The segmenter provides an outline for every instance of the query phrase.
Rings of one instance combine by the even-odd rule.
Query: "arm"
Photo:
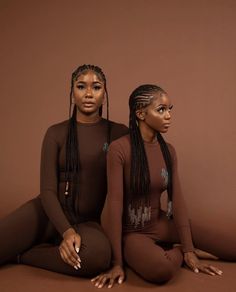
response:
[[[111,242],[113,259],[113,264],[123,266],[122,253],[122,226],[123,204],[123,154],[118,147],[114,147],[112,143],[108,151],[107,162],[107,179],[108,187],[107,185],[108,192],[105,204],[102,215],[102,225],[106,234]],[[118,144],[116,142],[115,146]]]
[[[177,159],[175,151],[173,147],[171,147],[171,153],[173,165],[173,215],[176,227],[179,235],[183,253],[184,253],[184,261],[188,267],[196,273],[200,271],[210,275],[221,275],[222,271],[215,267],[211,265],[205,263],[201,263],[196,255],[192,240],[191,230],[187,210],[186,205],[184,199],[182,195],[178,173],[177,166]]]
[[[63,260],[68,264],[72,266],[77,270],[80,265],[80,259],[78,253],[80,247],[81,239],[79,235],[71,226],[63,211],[57,195],[58,187],[58,166],[59,146],[55,139],[54,135],[53,128],[49,128],[44,138],[41,155],[40,183],[40,196],[43,207],[49,219],[53,224],[63,238],[59,248],[60,254]]]
[[[57,196],[58,188],[58,166],[59,146],[55,139],[55,133],[51,126],[47,131],[43,141],[41,155],[40,180],[40,195],[43,207],[46,213],[50,220],[61,235],[68,229],[72,227],[71,226],[63,211]]]
[[[173,147],[171,145],[170,150],[172,159],[173,175],[173,217],[179,236],[182,247],[183,252],[190,252],[194,251],[194,247],[193,245],[191,232],[188,214],[185,202],[182,194],[179,177],[178,172],[177,160],[176,153]]]

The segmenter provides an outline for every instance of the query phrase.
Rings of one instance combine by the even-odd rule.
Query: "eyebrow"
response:
[[[155,107],[158,107],[162,106],[167,107],[167,105],[165,104],[160,104]],[[171,105],[170,104],[170,106],[171,106]]]
[[[91,83],[94,84],[101,84],[102,86],[103,83],[99,81],[95,81]],[[85,84],[88,82],[82,81],[77,80],[76,83],[80,83]]]

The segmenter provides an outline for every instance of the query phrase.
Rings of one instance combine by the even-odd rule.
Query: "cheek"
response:
[[[104,99],[104,94],[100,92],[96,94],[96,98],[98,103],[103,103]]]
[[[155,116],[155,117],[150,118],[148,122],[150,127],[154,128],[152,129],[159,131],[162,126],[162,120],[159,116]]]
[[[73,96],[75,100],[80,101],[81,100],[83,96],[83,92],[81,91],[74,90],[73,92]]]

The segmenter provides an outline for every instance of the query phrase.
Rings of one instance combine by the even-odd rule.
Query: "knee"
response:
[[[157,284],[163,284],[169,281],[174,277],[176,270],[170,263],[159,263],[161,262],[157,263],[155,270],[154,268],[148,269],[148,272],[145,271],[141,276],[146,280]]]
[[[110,267],[111,257],[111,248],[109,240],[107,239],[105,235],[101,234],[99,240],[96,241],[91,244],[90,249],[93,249],[94,258],[93,259],[93,264],[99,272],[106,270]]]
[[[109,241],[105,235],[100,231],[95,231],[94,233],[89,236],[82,237],[82,243],[80,251],[81,263],[82,268],[84,262],[84,268],[86,265],[86,272],[87,276],[91,276],[96,275],[106,270],[110,267],[111,257],[111,247]]]

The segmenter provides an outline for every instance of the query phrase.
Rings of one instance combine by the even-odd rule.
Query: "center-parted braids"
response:
[[[68,212],[72,213],[73,221],[77,221],[76,220],[75,198],[78,193],[78,175],[80,167],[79,158],[79,152],[77,132],[77,122],[76,118],[77,112],[77,108],[75,104],[72,109],[73,101],[72,103],[73,95],[73,89],[74,83],[80,75],[85,74],[89,71],[94,72],[97,76],[99,80],[103,82],[106,96],[106,102],[107,106],[106,110],[107,114],[107,143],[109,146],[110,140],[110,134],[109,109],[109,104],[107,88],[106,83],[106,79],[105,75],[100,67],[94,65],[87,64],[80,66],[72,73],[70,93],[69,117],[67,138],[66,143],[66,156],[65,179],[66,182],[65,191],[67,209],[69,208]],[[99,109],[99,115],[102,116],[102,105]],[[74,183],[74,188],[72,191],[71,182]]]
[[[131,143],[131,168],[130,177],[131,191],[132,197],[137,196],[135,197],[143,198],[147,199],[150,189],[150,175],[147,158],[142,137],[140,131],[138,124],[136,113],[137,110],[147,107],[152,101],[154,94],[158,94],[162,95],[167,93],[163,89],[155,85],[150,84],[146,84],[140,86],[134,90],[130,96],[129,101],[130,114],[129,119],[129,123]],[[171,218],[172,212],[172,165],[171,156],[167,145],[164,139],[161,134],[157,131],[157,139],[160,145],[161,149],[167,169],[168,175],[167,194],[168,192],[168,207],[167,216]]]

